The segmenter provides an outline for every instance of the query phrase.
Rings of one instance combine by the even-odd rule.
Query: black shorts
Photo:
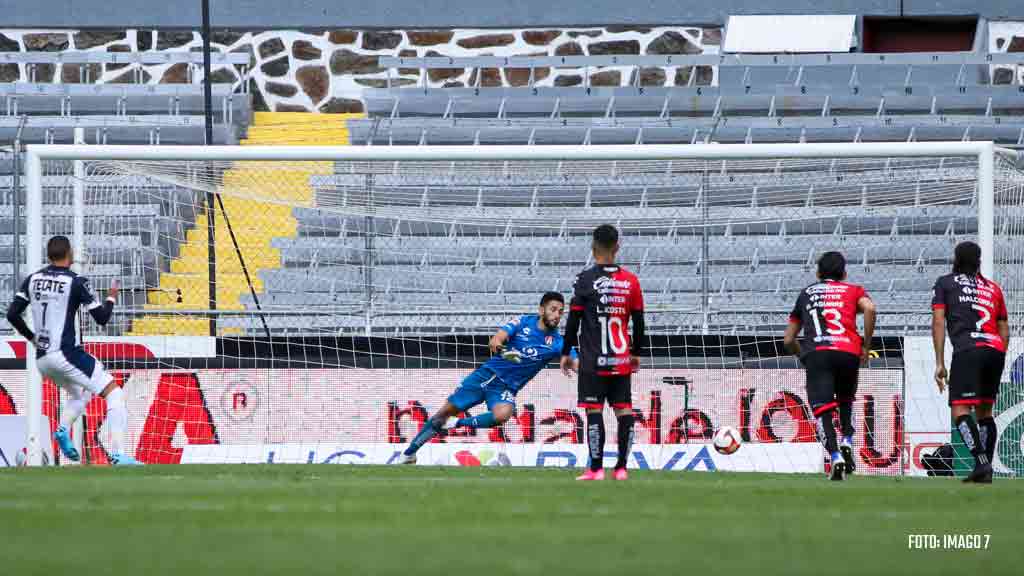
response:
[[[982,347],[954,353],[949,376],[949,405],[994,404],[999,392],[1001,378],[1005,362],[1005,353],[989,347]]]
[[[856,355],[847,352],[827,350],[810,352],[802,358],[806,371],[806,380],[807,396],[814,416],[835,408],[838,403],[851,402],[855,399],[858,383],[858,371],[861,359]]]
[[[615,409],[626,409],[631,408],[631,375],[601,376],[597,374],[581,372],[578,376],[578,407],[588,409],[602,409],[606,400]]]

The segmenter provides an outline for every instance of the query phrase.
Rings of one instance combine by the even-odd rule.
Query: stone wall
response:
[[[722,28],[605,26],[582,28],[412,30],[278,30],[254,32],[215,30],[211,39],[213,50],[251,54],[252,67],[222,66],[214,69],[213,82],[235,84],[251,80],[256,110],[348,112],[362,112],[362,89],[385,87],[388,74],[378,63],[379,56],[478,56],[652,54],[719,53]],[[86,50],[117,52],[202,50],[198,32],[153,30],[22,30],[0,29],[0,52]],[[608,67],[599,69],[562,69],[540,68],[535,71],[536,86],[580,86],[587,74],[592,86],[618,86],[637,83],[650,86],[685,85],[693,78],[694,84],[716,84],[716,70],[712,67],[677,67],[659,68]],[[413,85],[425,82],[432,87],[468,86],[521,86],[529,83],[528,69],[437,69],[425,71],[411,68],[392,71],[392,85]],[[994,22],[989,24],[989,50],[993,52],[1024,52],[1024,22]],[[146,83],[202,82],[201,67],[190,69],[184,64],[141,65],[141,78]],[[92,64],[87,71],[90,82],[111,83],[135,82],[137,64]],[[80,82],[80,64],[36,65],[33,79],[38,82]],[[993,66],[993,83],[1003,83],[1024,82],[1024,67]],[[0,82],[29,81],[29,73],[25,65],[0,63]]]
[[[362,89],[385,86],[388,73],[378,65],[379,56],[477,56],[655,54],[678,54],[717,53],[721,38],[721,28],[679,27],[606,27],[561,29],[357,30],[342,29],[318,31],[283,30],[254,32],[214,31],[211,42],[215,51],[248,52],[254,59],[248,78],[253,82],[256,108],[284,111],[362,112]],[[0,51],[42,51],[87,50],[126,52],[153,50],[201,50],[201,38],[197,32],[140,30],[90,31],[62,30],[0,30]],[[632,67],[609,67],[598,69],[536,69],[535,85],[580,86],[586,73],[592,86],[625,86],[636,80],[643,85],[656,86],[686,84],[693,74],[695,84],[714,84],[716,71],[711,67],[675,67],[641,69],[637,80],[631,76],[638,72]],[[393,70],[393,86],[426,83],[433,87],[469,86],[478,80],[481,86],[521,86],[529,83],[529,69],[490,69],[428,70],[424,79],[418,69]],[[146,83],[202,82],[201,69],[189,74],[186,64],[142,66],[142,78]],[[135,65],[93,65],[88,74],[92,82],[133,82]],[[79,82],[80,73],[78,65],[36,66],[36,82]],[[0,82],[28,81],[29,75],[24,65],[1,64]],[[246,79],[241,70],[226,65],[213,71],[213,81],[239,84]]]
[[[191,31],[117,30],[22,30],[0,29],[0,52],[34,51],[59,52],[68,50],[110,52],[173,51],[202,51],[202,41],[199,34]],[[81,64],[46,64],[34,66],[34,79],[28,66],[23,64],[0,63],[0,82],[29,82],[79,83],[82,77]],[[186,63],[141,66],[141,77],[146,84],[202,82],[202,71],[200,66],[190,72]],[[89,83],[134,83],[138,64],[87,64]],[[243,40],[248,34],[224,31],[213,33],[212,44],[214,51],[251,52],[249,44]],[[213,82],[240,84],[244,79],[242,67],[224,65],[213,70]]]

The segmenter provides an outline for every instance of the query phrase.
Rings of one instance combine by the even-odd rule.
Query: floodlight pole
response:
[[[210,147],[213,143],[213,130],[211,44],[210,6],[209,0],[201,0],[202,20],[201,34],[203,47],[203,86],[205,129],[205,145]],[[208,306],[211,311],[217,309],[216,214],[215,201],[215,193],[211,191],[206,191],[205,198],[207,221],[208,281]],[[217,336],[216,319],[215,315],[211,315],[209,319],[209,334],[212,338]],[[208,164],[207,171],[212,172]]]

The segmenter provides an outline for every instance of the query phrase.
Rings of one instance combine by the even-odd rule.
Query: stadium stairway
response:
[[[296,237],[298,226],[290,205],[255,201],[236,191],[266,186],[279,199],[309,205],[314,197],[309,178],[316,174],[330,174],[334,168],[331,162],[306,163],[298,169],[293,164],[286,170],[272,163],[246,162],[224,172],[221,196],[255,291],[259,293],[263,291],[259,270],[281,268],[280,250],[272,246],[272,239]],[[159,286],[147,293],[147,309],[203,310],[208,308],[208,277],[207,216],[205,212],[197,215],[195,227],[188,231],[178,258],[172,261],[169,271],[161,273]],[[350,145],[348,120],[364,116],[360,114],[327,114],[282,112],[257,112],[242,145]],[[244,310],[241,294],[248,295],[250,291],[222,212],[218,208],[216,215],[217,308],[223,310]],[[131,333],[137,335],[171,334],[182,335],[206,335],[210,331],[206,318],[165,315],[151,315],[133,322]],[[219,330],[221,335],[235,330]]]

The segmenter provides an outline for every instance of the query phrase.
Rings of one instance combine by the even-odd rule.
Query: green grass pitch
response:
[[[109,574],[143,575],[370,574],[514,574],[547,575],[594,574],[873,574],[1021,574],[1024,563],[1024,482],[999,480],[992,486],[968,486],[946,479],[892,479],[856,477],[841,485],[816,476],[635,471],[629,482],[576,483],[573,470],[542,469],[260,465],[261,466],[154,466],[139,468],[0,469],[0,565],[5,575]],[[990,534],[987,550],[908,550],[908,534]]]

